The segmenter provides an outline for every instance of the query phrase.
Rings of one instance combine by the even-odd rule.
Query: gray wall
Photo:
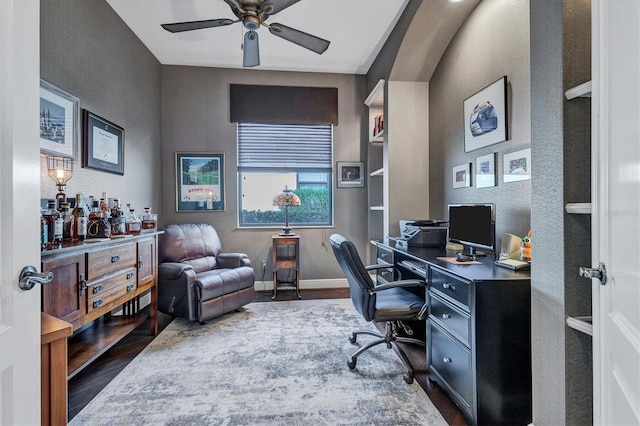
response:
[[[125,132],[125,172],[123,176],[82,168],[82,160],[75,163],[73,176],[67,185],[67,196],[72,197],[78,192],[98,197],[105,190],[109,197],[118,197],[139,211],[147,205],[158,211],[161,204],[160,177],[161,127],[160,64],[104,0],[41,0],[41,36],[40,70],[42,79],[79,98],[80,108],[84,108],[124,128]],[[54,183],[47,175],[46,162],[42,156],[41,167],[41,198],[53,198],[58,191]],[[77,151],[81,160],[82,148]]]
[[[236,158],[237,125],[229,121],[229,87],[232,83],[249,84],[338,87],[339,124],[334,127],[334,161],[366,161],[365,130],[361,125],[365,107],[362,101],[365,97],[365,77],[352,75],[221,69],[175,66],[164,66],[162,73],[162,128],[163,138],[162,171],[163,206],[160,212],[161,223],[205,222],[215,226],[220,235],[224,251],[241,251],[247,253],[256,269],[257,279],[261,281],[260,262],[265,259],[269,268],[264,281],[271,281],[271,237],[277,230],[237,229],[237,179]],[[328,239],[332,232],[339,232],[353,239],[359,250],[365,253],[367,215],[366,188],[336,188],[334,182],[334,228],[295,228],[294,232],[301,236],[301,280],[327,279],[343,277],[329,245]],[[176,152],[224,152],[226,167],[226,211],[212,212],[175,212],[174,158]]]
[[[496,241],[499,246],[503,232],[523,236],[530,229],[531,181],[504,183],[502,179],[502,158],[504,154],[530,147],[531,142],[529,48],[529,18],[528,1],[491,0],[480,3],[472,12],[453,39],[441,59],[430,81],[430,166],[430,217],[435,218],[446,218],[448,203],[492,202],[496,204]],[[509,123],[509,136],[507,141],[479,149],[468,153],[464,152],[463,105],[465,99],[504,75],[507,75],[508,87]],[[474,174],[476,157],[495,152],[497,153],[498,186],[487,188],[452,188],[452,167],[466,163],[473,163],[472,170]]]

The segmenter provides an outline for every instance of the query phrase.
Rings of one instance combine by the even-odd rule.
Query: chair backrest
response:
[[[158,253],[159,263],[170,262],[188,263],[193,267],[196,273],[216,268],[216,257],[221,251],[221,243],[218,235],[214,227],[208,224],[203,224],[188,223],[184,224],[172,224],[168,225],[163,228],[164,233],[159,235]]]
[[[344,236],[339,234],[334,234],[330,236],[330,242],[336,258],[344,273],[349,283],[350,295],[353,304],[357,311],[361,313],[365,320],[371,321],[375,315],[376,295],[370,291],[374,288],[374,284],[360,257],[354,244]]]

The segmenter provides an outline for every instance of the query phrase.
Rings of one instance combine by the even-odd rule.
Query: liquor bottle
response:
[[[70,203],[68,202],[61,203],[62,210],[63,230],[63,234],[62,241],[67,242],[72,241],[73,235],[74,221],[74,217],[70,207]]]
[[[137,217],[135,213],[135,209],[129,208],[129,215],[126,221],[126,234],[138,235],[141,233],[142,225],[142,221]]]
[[[144,209],[144,213],[141,218],[142,222],[142,229],[145,230],[155,230],[157,226],[157,214],[152,214],[151,212],[151,208],[149,207],[145,207]]]
[[[45,212],[41,209],[40,214],[40,240],[41,250],[45,250],[49,241],[48,234],[48,222],[44,215]]]
[[[114,197],[113,204],[111,210],[111,220],[110,218],[111,226],[111,235],[125,235],[126,231],[125,219],[124,214],[119,203],[119,199]]]
[[[107,215],[109,214],[109,210],[107,194],[106,192],[102,192],[102,196],[101,196],[99,205],[100,207],[100,211],[103,213],[107,213]]]
[[[85,241],[87,234],[88,214],[83,203],[82,194],[78,193],[76,196],[75,206],[72,213],[74,218],[74,223],[72,239],[75,241]]]
[[[56,200],[48,200],[48,206],[44,213],[44,217],[47,222],[48,232],[48,241],[47,239],[48,246],[54,245],[54,241],[56,234],[56,225],[57,227],[56,219],[60,216],[60,212],[56,208]],[[62,222],[60,222],[60,241],[62,238]]]

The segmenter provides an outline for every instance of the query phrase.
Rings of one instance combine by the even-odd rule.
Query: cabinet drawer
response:
[[[469,346],[470,326],[471,323],[469,315],[460,311],[442,299],[430,292],[430,313],[429,318],[434,321],[438,322],[444,329],[458,338],[466,345]]]
[[[377,272],[377,281],[376,279],[377,284],[382,284],[388,282],[390,282],[394,280],[394,272],[392,268],[386,268],[382,269],[378,269]]]
[[[452,276],[434,268],[430,268],[430,278],[429,283],[431,289],[437,291],[462,304],[467,310],[469,309],[470,291],[470,287],[469,283]]]
[[[454,393],[457,398],[462,400],[469,410],[471,406],[472,394],[471,371],[471,356],[470,351],[431,322],[427,322],[431,340],[429,346],[430,350],[429,363],[429,368],[442,377],[450,389]]]
[[[128,267],[136,265],[137,261],[136,256],[136,244],[127,244],[125,245],[87,253],[87,269],[88,279],[92,280],[106,274]]]
[[[378,262],[376,263],[386,263],[393,264],[394,261],[393,252],[392,250],[378,245],[377,248],[377,256]]]
[[[132,283],[124,283],[121,285],[99,294],[93,297],[87,298],[87,314],[101,308],[121,297],[131,291],[135,290],[135,283],[131,282]]]
[[[107,292],[113,288],[125,284],[136,284],[136,268],[129,268],[127,269],[92,282],[88,287],[88,293],[90,298]]]

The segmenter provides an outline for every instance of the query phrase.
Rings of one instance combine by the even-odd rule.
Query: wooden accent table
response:
[[[295,290],[299,299],[301,299],[299,284],[299,258],[300,236],[293,234],[291,235],[273,235],[272,240],[273,285],[273,294],[272,299],[273,301],[276,297],[279,284],[285,284],[280,286],[281,290]],[[288,281],[278,280],[278,271],[287,269],[293,271],[295,275],[293,279]]]
[[[41,425],[67,425],[67,337],[72,334],[72,324],[45,313],[41,313]]]

